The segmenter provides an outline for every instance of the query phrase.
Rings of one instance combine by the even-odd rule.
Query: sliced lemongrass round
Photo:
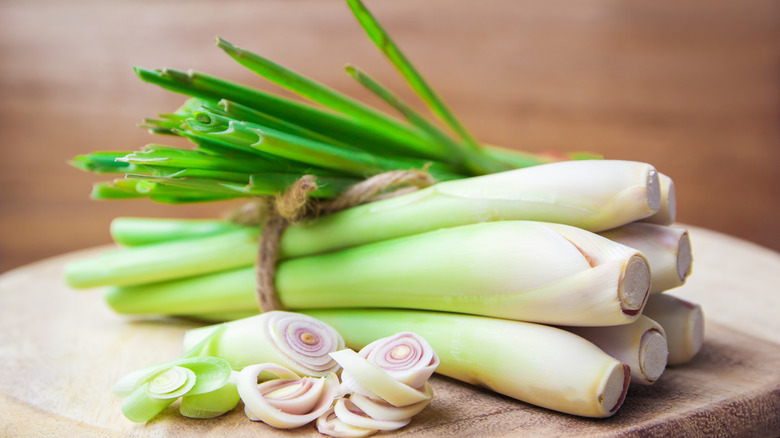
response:
[[[379,431],[375,429],[369,429],[352,426],[341,421],[336,415],[332,407],[324,414],[318,418],[316,423],[318,431],[322,434],[339,438],[360,438],[369,436],[374,434]]]
[[[291,414],[302,415],[311,411],[318,402],[325,382],[323,379],[304,377],[296,380],[287,380],[279,379],[264,382],[257,387],[271,406]]]
[[[151,397],[162,399],[176,399],[182,396],[191,390],[195,386],[196,378],[194,371],[178,366],[174,366],[158,374],[149,381],[147,391]]]
[[[440,361],[434,350],[425,339],[415,333],[407,332],[401,332],[390,337],[379,339],[364,347],[359,354],[400,382],[415,388],[421,388],[434,372]]]
[[[353,351],[346,349],[337,352],[331,353],[331,357],[343,367],[342,380],[345,385],[349,385],[345,375],[361,385],[357,390],[350,388],[359,393],[368,397],[379,398],[394,406],[405,406],[431,399],[426,393],[395,380],[394,378]]]
[[[386,431],[396,430],[405,426],[411,421],[410,417],[400,420],[378,420],[369,416],[359,408],[348,398],[341,398],[336,403],[334,407],[334,412],[339,419],[346,424],[366,429],[374,429]]]
[[[397,407],[383,401],[371,398],[358,394],[352,394],[349,398],[357,407],[370,417],[378,420],[393,421],[398,421],[411,418],[421,412],[430,402],[430,400],[433,396],[433,389],[429,383],[425,381],[425,393],[429,394],[430,398],[407,406]]]
[[[302,426],[315,420],[330,408],[338,391],[338,378],[332,373],[326,377],[315,380],[323,380],[323,384],[319,385],[304,383],[290,391],[288,385],[291,380],[302,380],[298,375],[286,368],[275,364],[266,363],[248,366],[241,371],[238,378],[237,387],[240,396],[245,405],[245,411],[250,419],[262,421],[274,427],[288,429]],[[264,372],[272,374],[288,382],[275,386],[269,385],[265,387],[258,385],[258,376]],[[314,404],[311,403],[310,390],[317,398]],[[308,388],[304,391],[297,391],[302,388]]]
[[[328,325],[308,316],[297,313],[278,311],[273,311],[219,325],[210,326],[192,330],[185,333],[184,342],[185,349],[189,349],[201,342],[217,330],[223,330],[216,334],[210,348],[210,354],[226,359],[234,369],[240,370],[249,365],[260,363],[276,363],[288,368],[298,375],[325,376],[338,370],[339,366],[327,354],[344,348],[344,341],[340,334]]]
[[[195,394],[208,392],[218,389],[229,381],[231,374],[230,365],[223,359],[215,357],[192,357],[145,367],[125,375],[116,382],[113,388],[115,394],[122,397],[127,396],[142,386],[149,382],[149,380],[173,367],[181,367],[191,370],[198,378],[188,393]]]
[[[178,360],[145,368],[129,374],[120,379],[114,387],[114,391],[119,395],[125,396],[121,408],[124,415],[133,422],[144,422],[151,419],[181,396],[202,394],[217,391],[228,383],[232,372],[228,363],[223,359],[212,357],[197,357]]]

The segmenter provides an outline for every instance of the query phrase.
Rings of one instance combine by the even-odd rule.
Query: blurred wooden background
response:
[[[780,2],[771,0],[660,1],[616,0],[572,1],[460,0],[368,0],[368,6],[481,141],[527,150],[594,151],[609,158],[648,161],[676,180],[680,221],[731,234],[780,251],[780,60]],[[415,98],[368,41],[341,0],[248,1],[198,1],[0,0],[0,272],[59,253],[109,242],[108,223],[115,216],[211,217],[228,208],[220,204],[170,207],[145,201],[105,203],[88,200],[92,181],[103,180],[65,165],[73,155],[98,150],[132,150],[148,142],[163,142],[135,126],[143,117],[173,110],[185,99],[136,80],[131,66],[192,68],[270,90],[276,89],[241,68],[212,44],[215,34],[346,92],[370,100],[342,71],[344,63],[355,63],[411,101]]]

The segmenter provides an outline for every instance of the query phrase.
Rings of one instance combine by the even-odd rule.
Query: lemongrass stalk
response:
[[[631,370],[631,382],[639,384],[652,384],[660,377],[665,370],[669,353],[666,336],[662,326],[645,315],[641,315],[637,320],[630,324],[606,327],[569,327],[565,329],[591,342],[613,357],[630,366]]]
[[[665,226],[640,222],[625,225],[621,227],[600,233],[600,235],[640,251],[645,255],[649,262],[652,275],[651,293],[659,293],[683,285],[690,274],[692,265],[692,255],[690,239],[686,228]]]
[[[625,324],[636,319],[644,304],[650,285],[650,274],[646,260],[639,252],[592,233],[566,225],[521,221],[506,221],[458,227],[371,244],[322,255],[287,260],[279,264],[276,277],[276,290],[281,303],[290,309],[349,307],[385,307],[440,310],[554,324],[595,326]]]
[[[201,245],[193,245],[189,239],[110,251],[91,259],[79,260],[68,265],[65,270],[66,283],[74,287],[85,288],[109,285],[122,286],[148,283],[192,276],[246,266],[246,260],[255,260],[257,249],[256,242],[257,230],[247,228],[197,239]],[[212,251],[217,251],[221,255],[215,259]]]
[[[656,172],[651,165],[636,162],[592,160],[555,163],[491,175],[441,183],[413,193],[356,207],[286,228],[280,243],[280,257],[287,258],[320,253],[451,227],[488,221],[524,219],[563,223],[594,231],[600,231],[634,221],[655,211],[658,197]],[[253,265],[257,255],[242,244],[240,252],[208,237],[203,240],[183,240],[170,247],[159,244],[154,250],[155,258],[138,257],[132,252],[127,253],[123,268],[137,284],[181,277],[175,266],[199,264],[199,273],[213,272],[212,266],[221,266],[221,260],[235,260],[235,267]],[[102,278],[84,285],[75,275],[65,275],[72,287],[87,287],[130,284],[99,274],[106,271],[98,260],[75,262],[68,270]],[[203,262],[210,256],[214,259],[213,263]],[[116,253],[116,259],[123,258],[122,253]],[[170,260],[170,268],[164,260]]]
[[[223,324],[190,330],[185,333],[183,342],[185,350],[193,347],[213,334],[213,341],[207,353],[224,359],[236,370],[240,370],[249,365],[264,363],[272,363],[280,365],[299,375],[322,377],[337,371],[340,366],[327,355],[344,348],[343,338],[330,326],[305,315],[280,311],[271,311],[252,317]],[[218,328],[221,332],[214,334]]]
[[[323,255],[287,260],[279,264],[276,279],[277,294],[282,305],[289,309],[348,307],[394,307],[450,311],[563,325],[617,325],[633,321],[641,311],[649,289],[650,275],[645,258],[637,251],[587,231],[558,224],[515,221],[506,221],[458,227],[349,249]],[[108,302],[118,313],[165,314],[197,314],[217,312],[251,311],[255,306],[249,304],[255,295],[255,268],[249,267],[233,271],[218,272],[195,279],[174,280],[164,283],[111,289]],[[226,304],[242,302],[245,307],[217,308],[221,288],[214,287],[223,282],[233,296]],[[212,305],[214,310],[201,310]]]
[[[668,176],[659,172],[660,193],[661,194],[659,211],[641,221],[662,225],[672,225],[676,219],[676,198],[674,181]]]
[[[606,417],[615,413],[623,401],[630,377],[629,368],[607,354],[591,343],[566,331],[548,326],[493,318],[433,312],[402,310],[331,309],[327,310],[307,310],[306,313],[335,327],[344,337],[349,347],[359,349],[377,339],[404,330],[412,330],[426,339],[440,358],[437,373],[475,385],[484,387],[516,399],[557,411],[588,417]]]
[[[188,219],[184,220],[178,219],[119,217],[112,220],[110,227],[111,236],[116,243],[128,246],[136,246],[196,237],[204,237],[241,229],[241,226],[222,220]]]
[[[488,221],[509,220],[531,220],[562,223],[597,232],[623,225],[651,215],[658,209],[659,197],[657,173],[649,164],[624,161],[586,160],[553,163],[484,176],[440,183],[413,193],[356,207],[288,228],[281,239],[281,257],[297,257],[450,227]]]
[[[690,361],[701,349],[704,339],[704,318],[701,306],[668,294],[660,294],[651,296],[643,313],[656,321],[663,327],[667,337],[669,348],[669,365],[679,365]]]
[[[244,312],[258,308],[257,299],[254,294],[256,280],[252,267],[243,269],[222,271],[215,275],[203,275],[183,278],[171,281],[122,287],[108,287],[105,296],[106,302],[116,312],[122,314],[151,314],[160,313],[176,315],[220,314],[227,313]],[[223,315],[217,320],[225,320]]]

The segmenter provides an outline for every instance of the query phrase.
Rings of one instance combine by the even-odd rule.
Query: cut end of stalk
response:
[[[692,250],[689,235],[686,231],[681,237],[679,243],[679,247],[677,257],[677,270],[680,281],[683,282],[689,276],[692,265]]]
[[[612,369],[606,377],[604,383],[603,388],[599,397],[602,407],[611,415],[615,413],[622,404],[625,398],[630,381],[631,374],[629,365],[619,363],[614,365]]]
[[[623,312],[628,315],[636,315],[640,313],[645,303],[650,290],[651,278],[649,266],[645,258],[639,255],[634,255],[628,261],[618,286],[618,294]]]
[[[655,382],[662,374],[666,368],[668,356],[668,346],[665,336],[657,330],[651,329],[644,333],[640,341],[639,356],[639,361],[641,372],[645,377],[649,383]]]
[[[661,208],[661,186],[658,173],[654,168],[648,172],[647,179],[647,198],[648,206],[651,211],[656,212]]]

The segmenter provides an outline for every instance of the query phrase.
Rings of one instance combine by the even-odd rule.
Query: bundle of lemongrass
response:
[[[567,161],[478,145],[358,0],[347,0],[359,22],[430,108],[458,137],[445,133],[358,69],[348,66],[347,72],[403,115],[405,122],[391,117],[220,39],[218,45],[240,63],[268,79],[334,111],[328,111],[195,72],[135,70],[142,79],[192,97],[178,111],[144,123],[154,133],[184,136],[196,145],[195,150],[154,145],[135,152],[99,152],[75,158],[74,166],[100,173],[124,173],[124,178],[96,185],[92,196],[98,199],[146,198],[170,203],[276,196],[305,174],[315,176],[318,186],[312,198],[333,198],[366,177],[397,169],[425,170],[440,183],[416,191],[291,224],[281,235],[275,284],[282,307],[309,314],[337,328],[350,348],[359,349],[393,333],[412,330],[427,340],[442,360],[437,372],[549,409],[596,418],[612,415],[623,402],[629,382],[648,384],[658,379],[667,365],[687,362],[701,346],[703,321],[700,307],[660,293],[683,284],[691,269],[691,251],[687,230],[674,226],[675,203],[673,182],[648,164],[624,161],[586,160]],[[109,286],[107,301],[118,313],[178,315],[220,322],[257,314],[255,265],[261,228],[226,221],[119,218],[112,223],[112,236],[124,248],[69,265],[65,280],[76,288]],[[251,363],[229,364],[235,372]]]

